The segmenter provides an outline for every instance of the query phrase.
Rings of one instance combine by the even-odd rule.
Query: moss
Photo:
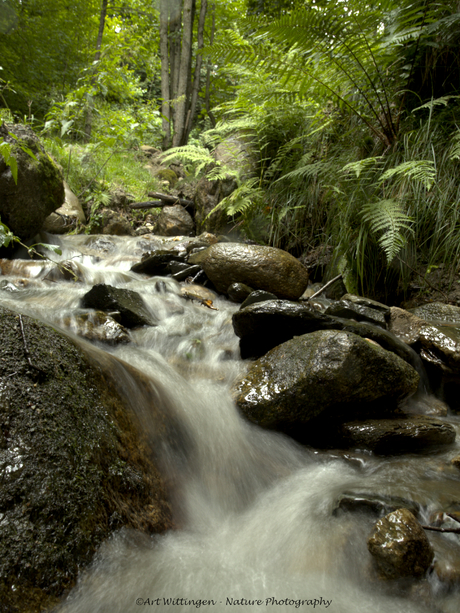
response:
[[[113,381],[97,363],[66,337],[51,328],[23,315],[22,319],[28,350],[26,354],[18,315],[0,307],[0,330],[3,341],[0,351],[0,427],[3,443],[0,455],[0,602],[8,603],[8,611],[34,612],[53,603],[60,594],[74,584],[80,567],[88,563],[99,545],[114,530],[126,525],[149,532],[160,532],[171,526],[170,513],[161,479],[152,461],[145,441],[140,440],[134,417],[125,407],[125,401]]]

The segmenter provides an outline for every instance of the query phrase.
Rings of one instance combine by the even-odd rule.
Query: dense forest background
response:
[[[251,0],[0,0],[0,120],[29,123],[43,138],[48,151],[59,161],[72,190],[87,202],[108,205],[113,187],[125,189],[140,199],[156,185],[144,166],[139,146],[148,145],[168,150],[167,159],[181,159],[190,175],[205,174],[215,179],[232,172],[238,188],[220,203],[244,237],[288,250],[298,257],[315,250],[332,253],[329,274],[345,272],[350,289],[374,296],[378,287],[388,292],[403,291],[415,274],[422,277],[440,266],[454,281],[460,247],[460,5],[459,1]],[[252,173],[216,166],[212,153],[219,142],[229,138],[242,139],[252,151]]]

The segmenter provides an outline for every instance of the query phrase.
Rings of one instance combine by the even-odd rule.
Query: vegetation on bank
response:
[[[107,195],[116,185],[140,199],[156,187],[138,150],[143,143],[160,148],[169,140],[182,146],[169,151],[169,159],[182,159],[191,175],[197,171],[217,178],[228,170],[212,164],[214,147],[224,139],[235,135],[251,147],[255,171],[249,176],[236,173],[237,190],[220,203],[244,237],[286,249],[298,257],[315,249],[334,248],[328,272],[347,271],[349,283],[360,293],[379,296],[403,290],[416,272],[423,275],[442,264],[454,278],[459,252],[460,64],[460,8],[451,0],[434,3],[418,0],[368,2],[319,0],[231,0],[175,2],[184,12],[175,13],[167,2],[156,5],[149,0],[125,0],[120,3],[78,0],[70,13],[62,0],[51,0],[43,10],[37,1],[1,0],[0,39],[1,74],[0,117],[29,123],[43,134],[48,151],[60,162],[69,185],[84,201],[108,204]],[[177,37],[188,50],[185,94],[168,83],[176,77]]]

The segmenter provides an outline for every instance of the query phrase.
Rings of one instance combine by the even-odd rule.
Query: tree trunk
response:
[[[187,107],[187,87],[189,80],[190,67],[192,48],[192,35],[194,8],[195,0],[184,0],[183,7],[183,27],[182,46],[180,60],[178,85],[174,127],[173,146],[180,146],[184,140],[184,132]]]
[[[169,56],[168,49],[168,20],[169,22],[168,0],[160,0],[160,47],[161,69],[162,120],[163,140],[163,149],[169,148],[171,140],[171,117],[170,94]]]
[[[201,0],[201,5],[198,25],[197,46],[197,54],[194,78],[191,94],[191,98],[190,109],[188,113],[185,128],[184,140],[187,140],[191,129],[196,110],[198,95],[200,88],[201,74],[202,56],[201,51],[204,45],[204,30],[207,8],[207,0]]]
[[[102,0],[98,35],[96,45],[96,52],[94,58],[94,62],[98,62],[100,60],[103,34],[105,26],[105,21],[107,12],[108,0]],[[93,106],[92,101],[88,104],[86,115],[84,131],[85,137],[85,141],[87,142],[91,139],[92,125],[92,114]],[[96,81],[96,74],[97,66],[94,64],[93,75],[91,81],[91,85],[94,85]]]
[[[210,86],[211,68],[212,64],[210,59],[208,59],[207,66],[206,84],[205,95],[205,107],[209,118],[210,118],[212,126],[215,127],[216,123],[215,117],[210,109]],[[213,3],[211,7],[212,15],[212,26],[210,40],[210,45],[212,45],[214,40],[215,30],[215,4]]]

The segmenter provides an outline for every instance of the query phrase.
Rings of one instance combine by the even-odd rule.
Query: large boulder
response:
[[[312,421],[320,415],[329,414],[344,422],[350,420],[370,403],[383,400],[387,408],[394,407],[403,398],[416,391],[419,377],[415,370],[396,355],[351,333],[331,330],[305,334],[282,344],[251,364],[247,372],[234,386],[234,398],[239,408],[247,418],[263,427],[284,431],[298,438],[303,438],[305,426],[311,426]]]
[[[414,516],[408,509],[402,508],[388,514],[377,522],[373,531],[368,540],[368,549],[373,556],[381,573],[387,578],[393,579],[408,576],[422,576],[430,566],[434,556],[434,552],[423,529]]]
[[[152,397],[150,381],[133,368],[87,345],[81,346],[50,326],[0,307],[0,332],[2,340],[0,370],[0,599],[2,610],[14,613],[50,610],[62,592],[72,587],[81,568],[90,563],[100,544],[114,531],[124,526],[150,533],[162,532],[173,525],[162,478],[152,459],[151,451],[133,409],[136,404],[145,404],[159,432],[165,430],[164,415]],[[133,397],[134,381],[140,396]]]
[[[296,300],[302,295],[308,283],[308,274],[305,268],[298,260],[288,253],[280,249],[265,246],[236,243],[218,243],[201,252],[189,256],[189,262],[193,264],[200,264],[211,281],[219,292],[226,293],[229,286],[235,283],[244,283],[255,289],[261,289],[273,293],[278,297]]]
[[[63,204],[65,197],[65,193],[62,174],[57,166],[46,153],[40,143],[38,138],[28,126],[2,124],[0,128],[0,140],[10,143],[11,153],[16,160],[18,169],[17,184],[15,182],[10,168],[0,153],[0,215],[2,222],[6,224],[12,232],[23,240],[28,240],[39,232],[46,218]],[[31,157],[25,149],[31,150],[35,158]],[[9,133],[14,134],[18,140],[14,139]]]

